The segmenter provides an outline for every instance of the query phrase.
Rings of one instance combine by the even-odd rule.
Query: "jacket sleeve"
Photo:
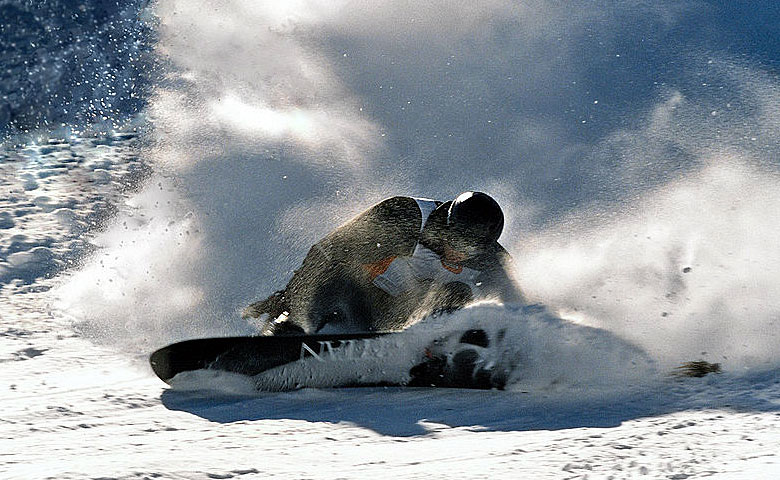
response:
[[[373,263],[392,257],[411,254],[418,239],[420,231],[421,215],[419,208],[413,198],[398,196],[384,200],[338,228],[319,242],[314,247],[333,262],[344,266]]]
[[[518,303],[522,304],[526,303],[524,296],[513,274],[512,259],[509,253],[498,244],[497,248],[492,257],[489,267],[485,269],[482,278],[483,283],[482,290],[484,295],[488,298],[493,298],[505,303]]]

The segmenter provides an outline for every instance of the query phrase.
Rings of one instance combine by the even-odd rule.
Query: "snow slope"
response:
[[[543,478],[773,478],[780,467],[776,453],[780,380],[776,371],[747,375],[726,374],[709,378],[664,381],[632,391],[588,398],[560,392],[478,391],[382,388],[374,389],[312,390],[239,396],[227,393],[167,390],[147,370],[113,349],[97,347],[66,328],[42,325],[47,311],[35,307],[41,299],[18,294],[9,306],[16,308],[16,324],[33,324],[38,331],[6,333],[3,339],[4,350],[13,345],[20,357],[3,365],[2,376],[8,388],[3,394],[3,478],[232,478],[236,477],[329,478],[421,478],[425,477],[488,478],[504,474]]]
[[[780,419],[780,376],[777,369],[734,371],[698,379],[669,377],[638,349],[615,335],[561,320],[539,307],[517,310],[484,304],[413,327],[387,361],[399,361],[418,353],[427,336],[475,325],[492,329],[509,327],[510,354],[524,359],[508,392],[386,388],[329,390],[309,389],[283,393],[236,392],[235,384],[218,379],[201,386],[212,390],[170,389],[154,377],[145,362],[149,346],[161,339],[121,337],[106,345],[108,333],[74,322],[52,306],[64,278],[37,276],[49,271],[19,263],[0,293],[4,331],[0,335],[3,414],[0,442],[3,478],[311,478],[420,478],[424,477],[489,478],[504,474],[541,478],[773,478],[780,469],[776,449]],[[65,154],[78,160],[67,175],[39,175],[36,190],[24,191],[31,163],[27,157],[4,163],[6,184],[17,199],[3,210],[14,213],[9,239],[25,235],[27,249],[47,248],[60,258],[80,259],[81,249],[69,249],[73,230],[53,220],[64,216],[27,198],[41,193],[74,212],[68,223],[93,233],[79,238],[93,240],[99,225],[88,226],[100,206],[89,201],[114,202],[116,209],[134,211],[119,192],[135,175],[131,135],[105,149],[93,148],[82,158],[77,147],[84,140],[48,144],[44,157]],[[113,181],[91,185],[98,165]],[[112,260],[97,244],[93,262]],[[384,362],[389,378],[399,373]],[[154,221],[138,216],[139,226]]]
[[[124,4],[53,2],[38,6],[0,3],[9,61],[0,82],[0,121],[11,136],[0,149],[0,474],[2,478],[494,478],[776,478],[780,473],[780,368],[778,250],[780,92],[775,2],[756,2],[746,9],[730,2],[446,2],[213,2],[162,0]],[[478,305],[449,316],[427,319],[389,341],[393,354],[329,372],[312,388],[289,392],[246,392],[244,379],[220,378],[171,389],[155,378],[146,362],[150,351],[169,342],[202,336],[250,334],[256,327],[238,316],[240,308],[284,283],[315,239],[362,209],[387,195],[408,194],[446,199],[469,187],[489,191],[507,208],[507,228],[501,241],[514,255],[518,280],[537,307]],[[322,389],[357,371],[394,379],[405,374],[431,336],[473,327],[508,331],[492,353],[515,369],[505,392],[388,388]],[[684,379],[669,375],[677,364],[698,359],[721,363],[724,374]]]

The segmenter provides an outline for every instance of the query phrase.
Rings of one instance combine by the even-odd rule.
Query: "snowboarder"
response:
[[[241,315],[246,318],[269,317],[263,332],[268,335],[311,333],[325,331],[350,332],[401,329],[412,319],[436,311],[457,309],[474,300],[491,298],[506,302],[521,302],[522,295],[508,272],[510,256],[497,242],[503,228],[504,218],[501,208],[493,198],[482,192],[466,192],[449,202],[398,196],[382,201],[335,230],[312,247],[300,267],[284,289],[248,306]]]

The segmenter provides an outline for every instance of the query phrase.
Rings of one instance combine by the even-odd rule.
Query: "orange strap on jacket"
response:
[[[361,265],[368,273],[372,281],[377,277],[382,274],[388,269],[390,265],[397,257],[393,256],[371,263]]]

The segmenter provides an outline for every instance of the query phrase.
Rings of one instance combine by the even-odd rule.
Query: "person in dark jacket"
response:
[[[262,334],[275,335],[310,333],[326,331],[351,332],[401,329],[413,319],[432,312],[458,309],[475,300],[492,299],[507,303],[523,302],[522,294],[509,273],[510,255],[497,241],[503,229],[504,217],[499,204],[487,194],[479,192],[465,192],[452,201],[445,202],[401,196],[392,197],[379,203],[338,228],[314,245],[285,288],[265,299],[249,305],[241,315],[246,318],[259,318],[266,313],[269,317]]]

